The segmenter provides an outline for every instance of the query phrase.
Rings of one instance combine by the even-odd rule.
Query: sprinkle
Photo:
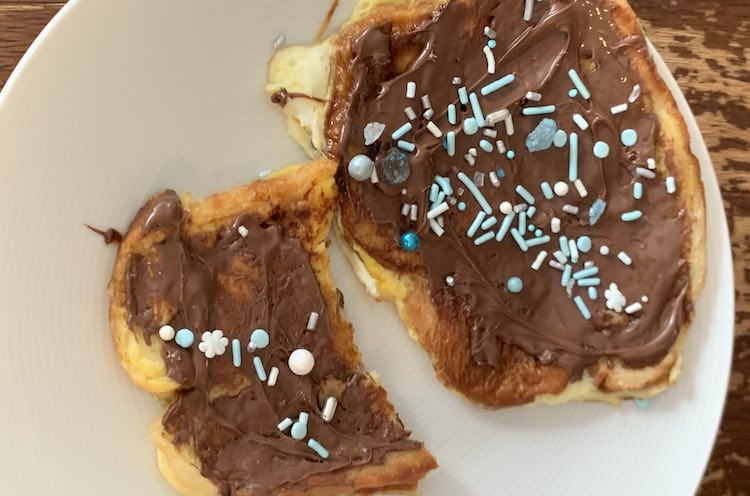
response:
[[[463,86],[458,89],[458,94],[460,103],[464,105],[468,104],[469,103],[469,99],[466,87]]]
[[[587,190],[584,185],[580,179],[576,179],[574,182],[574,185],[581,198],[585,198],[588,194]]]
[[[412,99],[415,98],[416,94],[416,89],[417,87],[415,82],[410,80],[407,84],[406,89],[406,98]]]
[[[504,121],[510,117],[510,113],[508,109],[502,109],[491,113],[487,115],[486,121],[488,125],[493,125],[500,121]]]
[[[495,187],[499,187],[501,183],[500,179],[498,177],[496,172],[492,170],[489,174],[490,181],[493,186]]]
[[[518,276],[514,276],[509,278],[507,282],[506,286],[509,291],[513,293],[519,293],[523,288],[523,281]]]
[[[666,179],[666,189],[669,194],[674,194],[676,191],[676,182],[674,177],[669,175]]]
[[[577,263],[579,259],[579,252],[575,240],[571,239],[568,242],[570,254],[570,258],[572,263]]]
[[[547,114],[553,113],[556,109],[556,105],[548,105],[544,106],[526,107],[522,109],[522,114],[526,116],[542,115]]]
[[[315,451],[320,457],[326,459],[329,457],[329,453],[319,442],[314,439],[310,438],[307,443],[309,447]]]
[[[560,148],[566,145],[567,141],[567,134],[564,130],[560,129],[558,129],[554,136],[553,141],[554,146],[558,148]]]
[[[509,201],[504,201],[500,204],[499,208],[500,212],[507,215],[511,213],[512,211],[512,205]]]
[[[519,213],[518,222],[518,229],[519,233],[523,234],[526,230],[527,216],[525,211],[523,211]]]
[[[266,381],[267,377],[261,358],[259,356],[255,356],[253,359],[254,366],[258,377],[261,382]]]
[[[370,145],[374,143],[379,139],[383,132],[386,126],[382,123],[378,122],[369,122],[365,127],[363,133],[364,135],[365,145]]]
[[[557,130],[557,124],[553,119],[545,118],[529,133],[525,141],[527,149],[531,152],[536,152],[545,150],[551,147]]]
[[[492,39],[488,41],[487,46],[492,49],[496,48],[497,43],[496,40]]]
[[[597,286],[601,284],[601,280],[598,278],[584,278],[586,279],[581,279],[577,281],[577,285],[581,287],[584,287]]]
[[[413,143],[406,141],[402,140],[398,140],[397,143],[397,147],[402,150],[408,152],[414,152],[416,148],[416,147]]]
[[[544,197],[549,200],[553,198],[553,191],[548,182],[545,181],[541,183],[540,187]]]
[[[406,115],[409,120],[413,120],[417,117],[416,113],[413,109],[412,107],[406,107],[404,110],[404,111]]]
[[[594,286],[590,286],[589,288],[588,286],[588,296],[590,300],[596,300],[598,296],[597,290]]]
[[[496,237],[496,241],[502,241],[505,236],[510,228],[514,217],[515,213],[511,211],[505,217],[497,233]]]
[[[640,219],[642,216],[642,212],[639,210],[634,210],[632,211],[626,212],[621,215],[621,220],[622,220],[626,222],[631,222]]]
[[[315,364],[315,359],[311,352],[303,348],[300,348],[293,351],[289,356],[288,363],[290,370],[295,374],[299,376],[305,376],[311,372]]]
[[[466,233],[468,237],[473,237],[476,233],[480,227],[482,222],[483,222],[487,215],[484,211],[480,211],[477,215],[472,223],[468,229]]]
[[[526,188],[521,185],[517,185],[515,189],[516,192],[527,202],[531,205],[532,205],[536,202],[535,201],[534,197],[530,194]]]
[[[599,220],[603,214],[606,208],[606,202],[599,197],[592,205],[589,210],[589,221],[590,225],[595,225]]]
[[[284,35],[278,35],[274,40],[272,44],[273,48],[276,49],[280,48],[285,42],[286,39]]]
[[[419,247],[420,241],[418,235],[413,231],[410,230],[403,233],[400,238],[400,246],[406,251],[415,251]]]
[[[543,250],[539,252],[539,253],[530,267],[537,272],[545,260],[548,254],[546,251]]]
[[[534,1],[535,0],[525,0],[525,3],[523,16],[523,20],[527,22],[531,20],[533,11]]]
[[[503,179],[501,178],[505,177],[505,172],[503,168],[501,167],[499,167],[496,172],[497,172],[498,178]]]
[[[470,117],[463,120],[463,130],[466,135],[472,135],[476,133],[479,129],[479,125],[477,121],[474,117]]]
[[[586,268],[590,268],[595,266],[595,262],[590,260],[588,260],[584,262],[584,267]]]
[[[278,430],[283,432],[293,424],[293,421],[289,418],[288,417],[284,419],[277,425]]]
[[[580,129],[585,131],[589,128],[589,124],[588,123],[583,116],[577,113],[576,113],[574,114],[573,114],[572,118],[575,123]]]
[[[244,238],[245,238],[249,235],[249,231],[248,230],[244,225],[240,225],[237,230],[240,236]]]
[[[506,132],[507,135],[510,136],[514,135],[515,130],[514,128],[514,124],[512,118],[512,116],[508,116],[504,121]]]
[[[391,137],[393,140],[397,140],[404,136],[407,133],[412,130],[412,124],[408,122],[402,125],[402,126],[392,133]]]
[[[574,88],[568,91],[568,96],[571,98],[575,98],[578,94],[578,90]]]
[[[566,264],[568,262],[568,258],[564,255],[562,251],[558,250],[556,250],[553,254],[556,260],[562,264]]]
[[[486,152],[492,152],[494,148],[493,147],[492,143],[486,140],[483,139],[479,141],[480,148]]]
[[[455,284],[455,279],[454,277],[449,275],[450,276],[446,276],[445,280],[447,285],[451,287],[453,287]]]
[[[648,398],[644,399],[645,398],[634,398],[634,402],[635,404],[639,409],[646,410],[650,408],[652,404],[652,399]]]
[[[610,150],[609,145],[602,141],[598,141],[594,144],[593,151],[594,155],[598,158],[602,159],[608,157]]]
[[[416,221],[418,216],[418,208],[417,204],[411,204],[410,209],[410,218],[412,221]]]
[[[554,260],[550,260],[549,265],[554,268],[558,270],[563,271],[564,269],[564,265]]]
[[[469,99],[474,117],[480,125],[484,125],[485,121],[484,115],[483,115],[481,107],[479,103],[478,98],[475,92],[473,92],[469,95]]]
[[[609,254],[610,251],[608,246],[604,245],[602,245],[599,250],[599,252],[600,254],[605,256]]]
[[[300,440],[304,439],[307,435],[307,425],[309,418],[309,414],[306,412],[300,412],[298,421],[294,423],[290,432],[291,436],[296,440]]]
[[[519,231],[515,228],[510,228],[510,232],[512,236],[522,251],[526,252],[528,249],[526,242]]]
[[[561,221],[558,217],[553,217],[550,224],[552,232],[555,233],[559,233],[561,229]]]
[[[270,169],[265,169],[257,173],[259,178],[263,179],[269,175],[271,171]]]
[[[466,207],[466,203],[462,201],[458,203],[457,207],[459,210],[460,211],[465,211]]]
[[[536,211],[536,207],[534,206],[530,206],[526,212],[527,217],[530,219],[531,219]]]
[[[586,100],[590,99],[591,95],[589,91],[580,77],[578,73],[575,69],[570,69],[568,72],[569,77],[580,94],[582,98],[586,99]]]
[[[643,194],[643,187],[641,183],[637,182],[633,184],[633,197],[636,199],[641,199]]]
[[[486,128],[483,130],[483,134],[488,137],[493,139],[497,137],[497,131],[493,129]]]
[[[652,179],[656,177],[654,172],[651,170],[640,167],[635,168],[636,175],[650,179]]]
[[[429,121],[426,126],[428,131],[429,131],[437,138],[443,137],[442,136],[442,131],[431,121]]]
[[[590,320],[591,316],[591,314],[589,310],[581,296],[577,296],[573,299],[575,303],[582,315],[586,320]]]
[[[422,114],[425,119],[431,119],[431,118],[434,114],[434,110],[431,108],[426,110]]]
[[[647,161],[647,165],[648,169],[653,170],[656,168],[656,163],[655,159],[651,158],[648,158]]]
[[[460,85],[462,81],[460,77],[456,76],[452,78],[452,84],[456,85]]]
[[[560,248],[564,255],[568,257],[571,255],[568,242],[568,238],[563,235],[558,238],[560,239],[559,240]]]
[[[561,286],[565,287],[566,286],[568,285],[571,279],[572,266],[569,264],[565,264],[562,276],[561,277]]]
[[[474,166],[475,164],[475,159],[472,155],[468,154],[465,154],[464,157],[467,162],[470,166]]]
[[[474,245],[478,246],[488,241],[494,237],[495,233],[492,231],[488,231],[481,236],[474,240]]]
[[[457,174],[458,179],[462,182],[475,198],[486,214],[491,215],[492,209],[487,201],[483,195],[474,184],[462,171]]]
[[[448,122],[454,126],[457,122],[457,115],[456,106],[453,104],[449,104],[447,110]]]
[[[617,258],[624,264],[629,266],[632,262],[632,259],[623,251],[622,251],[618,253]]]
[[[159,335],[162,340],[166,341],[170,341],[175,338],[176,332],[172,326],[168,325],[163,325],[159,330]]]
[[[481,88],[480,92],[482,96],[486,96],[512,83],[515,79],[515,74],[508,74]]]
[[[641,88],[639,84],[635,84],[633,88],[631,93],[628,98],[629,103],[633,103],[637,100],[641,93]]]
[[[307,324],[306,329],[309,331],[315,330],[316,328],[319,317],[318,313],[314,311],[310,313]]]
[[[540,101],[542,97],[541,93],[536,92],[528,91],[525,96],[528,100],[533,101]]]
[[[378,180],[377,170],[373,167],[370,177],[371,183],[374,184],[378,183],[379,179]]]
[[[485,173],[478,171],[474,173],[473,177],[473,181],[475,185],[480,188],[484,186],[485,180]]]
[[[441,176],[435,176],[435,181],[440,187],[446,195],[453,195],[453,190],[451,186],[449,178]]]
[[[486,45],[483,49],[486,58],[487,64],[487,72],[490,74],[494,74],[496,69],[496,63],[494,55],[490,47]]]
[[[270,341],[270,338],[267,331],[265,329],[257,328],[252,333],[250,338],[250,342],[254,344],[254,349],[262,349],[267,347]]]
[[[476,148],[472,147],[468,149],[468,151],[470,155],[474,156],[475,157],[477,156],[477,152]]]
[[[632,146],[636,144],[638,136],[637,132],[633,129],[624,129],[621,134],[621,143],[625,146]]]
[[[640,302],[636,302],[629,305],[625,308],[625,312],[628,314],[633,314],[641,310],[642,310],[642,306]]]
[[[338,403],[338,401],[336,397],[331,396],[326,399],[322,413],[321,417],[324,422],[330,422],[334,416]]]
[[[562,208],[563,211],[572,215],[577,215],[579,212],[579,207],[568,204],[565,204]]]
[[[232,339],[232,358],[234,367],[241,367],[241,344],[239,339]]]
[[[591,249],[593,245],[590,237],[584,235],[579,237],[576,242],[579,250],[584,253],[588,253]]]
[[[444,230],[440,223],[437,221],[433,219],[429,219],[429,223],[430,227],[437,236],[440,237],[444,234]],[[442,221],[442,218],[438,219]]]
[[[424,109],[431,109],[432,107],[429,95],[423,95],[421,98],[421,102]]]
[[[483,31],[486,37],[493,39],[496,37],[496,33],[491,27],[487,26],[486,26]]]
[[[508,150],[506,153],[506,157],[511,160],[515,158],[515,152],[512,150]]]
[[[548,243],[550,240],[550,236],[546,235],[542,235],[544,236],[536,237],[534,238],[526,241],[526,244],[529,248],[537,246]]]
[[[529,233],[530,232],[534,232],[536,230],[536,226],[533,225],[535,224],[529,224],[527,229]],[[528,214],[528,210],[526,213],[527,218],[529,218]],[[530,207],[533,208],[535,207]]]
[[[646,295],[642,295],[641,300],[643,303],[647,303],[649,300],[649,299]]]
[[[497,223],[497,218],[494,216],[490,216],[481,223],[481,229],[486,230],[493,226]]]
[[[570,133],[569,142],[569,167],[568,176],[570,181],[575,181],[578,177],[578,135],[575,133]]]
[[[613,115],[619,114],[624,112],[628,110],[628,105],[627,103],[624,103],[613,106],[610,110]]]

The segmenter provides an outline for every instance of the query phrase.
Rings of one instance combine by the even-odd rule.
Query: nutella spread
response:
[[[401,423],[371,408],[382,393],[366,376],[342,361],[336,351],[328,310],[307,255],[299,240],[285,236],[280,227],[245,214],[217,231],[189,236],[185,232],[185,215],[178,195],[168,190],[150,201],[141,228],[145,235],[158,229],[165,235],[146,255],[132,254],[127,267],[127,306],[131,325],[142,327],[146,341],[158,339],[166,302],[171,310],[169,323],[174,329],[187,328],[196,331],[196,344],[185,349],[172,341],[163,342],[163,356],[168,375],[182,387],[163,418],[163,426],[178,445],[191,444],[199,460],[201,473],[215,483],[223,496],[250,490],[254,494],[266,494],[282,489],[309,489],[309,476],[370,463],[381,463],[390,451],[418,449],[420,444],[410,440]],[[203,331],[220,329],[229,340],[239,339],[242,344],[241,366],[234,367],[231,352],[209,359],[196,346]],[[326,459],[276,426],[282,419],[298,417],[301,412],[309,414],[306,433],[329,451]],[[301,377],[292,373],[287,363],[291,352],[299,347],[310,351],[316,360],[312,372]],[[253,361],[258,356],[266,371],[276,366],[280,373],[273,387],[259,380]],[[270,338],[268,345],[251,352],[245,350],[254,329],[266,329]],[[334,395],[339,403],[331,422],[322,421],[321,415],[325,400]],[[314,330],[306,330],[311,311],[320,314]],[[244,225],[247,236],[243,237],[237,230]]]
[[[642,36],[625,37],[616,30],[608,2],[579,0],[534,2],[529,22],[525,21],[523,0],[450,1],[424,20],[402,29],[387,21],[370,27],[352,42],[348,71],[353,76],[351,90],[331,107],[327,132],[332,152],[340,161],[338,180],[343,201],[393,239],[394,251],[417,246],[413,237],[403,243],[403,235],[418,235],[417,267],[428,279],[433,300],[439,308],[460,308],[470,328],[471,356],[478,365],[498,366],[499,347],[513,344],[544,363],[564,368],[572,378],[603,357],[619,358],[635,368],[657,363],[671,348],[689,311],[689,276],[682,249],[690,229],[670,181],[654,170],[658,157],[672,172],[677,167],[670,152],[657,156],[658,118],[648,110],[648,89],[642,89],[630,55],[648,50]],[[361,154],[373,161],[379,181],[357,181],[347,173],[347,163]],[[385,168],[386,157],[396,149],[408,158],[409,174],[395,175]],[[368,124],[386,125],[376,142],[365,146]],[[378,261],[392,268],[406,270],[401,258],[380,253]],[[473,192],[466,180],[480,192],[490,211]]]

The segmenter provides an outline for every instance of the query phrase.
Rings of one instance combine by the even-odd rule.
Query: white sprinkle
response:
[[[418,212],[418,208],[417,204],[413,204],[411,205],[410,218],[412,221],[416,221],[417,220]]]
[[[541,100],[542,99],[542,95],[540,93],[536,92],[528,91],[525,96],[528,100],[537,102]]]
[[[568,242],[570,253],[570,257],[571,261],[573,264],[577,263],[579,258],[579,254],[576,242],[574,239],[569,239]]]
[[[558,181],[558,182],[554,184],[553,189],[556,195],[560,196],[561,197],[566,195],[569,191],[569,187],[566,183],[562,181]]]
[[[429,223],[431,228],[435,234],[439,237],[443,235],[444,234],[444,230],[439,222],[438,222],[433,219],[429,219]]]
[[[371,175],[371,183],[373,184],[377,184],[379,181],[376,168],[373,168]]]
[[[527,204],[523,203],[512,206],[515,213],[519,213],[524,211],[527,210],[528,206]]]
[[[486,123],[491,126],[510,117],[510,113],[508,109],[501,109],[491,113],[486,116]]]
[[[581,114],[575,113],[572,117],[573,120],[576,124],[582,130],[586,130],[589,128],[589,124]]]
[[[601,246],[599,250],[600,254],[605,256],[609,254],[610,251],[608,246],[604,245],[602,246]]]
[[[506,133],[511,137],[514,133],[514,126],[512,118],[513,117],[509,115],[504,121],[506,130]]]
[[[307,330],[310,331],[315,330],[319,318],[319,314],[318,313],[314,311],[310,313],[307,324]]]
[[[274,39],[272,45],[274,49],[278,49],[279,48],[285,43],[286,39],[284,35],[279,35],[278,37]]]
[[[496,146],[500,154],[504,154],[506,152],[506,148],[504,143],[503,140],[497,140],[496,142]]]
[[[642,306],[640,302],[636,302],[629,305],[625,308],[625,312],[628,314],[632,314],[642,310]]]
[[[551,229],[553,233],[559,233],[561,229],[561,220],[556,217],[552,217],[550,225],[551,225]]]
[[[550,260],[549,263],[550,266],[556,269],[561,271],[564,270],[564,265],[559,263],[559,262],[554,260]]]
[[[438,224],[441,228],[444,228],[444,220],[442,216],[436,219]]]
[[[487,26],[485,26],[484,31],[483,31],[485,35],[486,36],[491,39],[493,39],[496,37],[496,33],[491,27]]]
[[[275,386],[276,383],[278,378],[279,373],[279,369],[276,367],[272,367],[269,374],[267,381],[267,386],[271,387]]]
[[[531,20],[533,11],[534,4],[534,0],[525,0],[525,3],[523,16],[523,20],[527,22]]]
[[[649,300],[649,299],[647,295],[642,295],[641,300],[643,303],[647,303]]]
[[[548,254],[546,251],[542,250],[537,256],[533,263],[532,262],[531,268],[534,270],[539,270],[539,269],[546,258]]]
[[[477,150],[475,147],[471,147],[470,149],[469,147],[468,153],[474,157],[478,156],[477,155]]]
[[[378,122],[369,122],[365,127],[363,132],[365,141],[365,145],[370,145],[374,143],[379,139],[383,132],[385,128],[385,124]]]
[[[575,215],[579,214],[579,207],[568,204],[565,204],[562,208],[563,211],[570,214]]]
[[[406,203],[402,204],[401,213],[403,216],[408,216],[410,212],[410,204]]]
[[[408,191],[406,190],[408,189],[404,188],[401,190],[401,194],[404,195],[406,195]]]
[[[286,418],[280,422],[277,426],[278,430],[283,432],[284,431],[291,426],[294,422],[289,418]]]
[[[443,136],[442,132],[433,121],[429,121],[426,127],[436,138],[439,138]]]
[[[624,112],[628,110],[628,105],[627,103],[623,103],[618,105],[613,106],[610,110],[613,115],[619,114]]]
[[[417,117],[416,113],[413,109],[412,107],[406,107],[404,110],[404,111],[406,115],[409,120],[413,120]]]
[[[617,256],[620,261],[624,264],[629,266],[632,262],[632,260],[624,251],[620,251]]]
[[[426,119],[432,119],[430,118],[434,115],[434,111],[431,107],[430,109],[428,109],[424,112],[423,113],[423,117]]]
[[[406,93],[406,98],[413,99],[416,95],[416,83],[412,81],[407,82]]]
[[[574,182],[574,185],[581,198],[585,198],[588,194],[587,190],[584,185],[580,179],[576,179]]]
[[[457,76],[452,78],[452,84],[455,85],[461,85],[462,81],[460,77]]]
[[[587,268],[593,267],[596,264],[593,261],[589,260],[584,262],[584,267]]]
[[[447,202],[444,201],[438,205],[427,212],[427,219],[435,219],[435,218],[449,210],[449,206]]]
[[[562,251],[558,250],[553,253],[553,255],[557,261],[564,265],[564,264],[568,263],[568,259],[564,254]]]
[[[453,287],[455,284],[455,279],[454,277],[449,275],[450,276],[446,276],[445,280],[447,285],[451,287]]]
[[[654,158],[649,158],[648,157],[647,162],[648,169],[653,170],[656,168],[656,162]]]
[[[263,179],[269,175],[271,171],[270,169],[265,169],[257,173],[259,178]]]
[[[494,55],[492,51],[489,46],[485,45],[483,49],[486,58],[487,64],[487,72],[490,74],[494,74],[496,69],[496,63]]]
[[[496,138],[497,136],[497,131],[493,129],[487,128],[486,127],[483,131],[483,134],[488,137],[492,138]]]
[[[248,230],[244,225],[240,225],[238,228],[238,232],[241,237],[245,238],[249,235],[249,231]]]
[[[475,159],[472,155],[468,154],[464,155],[464,157],[467,162],[470,166],[474,166],[475,164]]]
[[[630,95],[627,100],[631,103],[633,103],[637,100],[641,93],[641,88],[639,84],[634,85],[634,86]]]
[[[491,183],[494,187],[499,187],[501,183],[495,171],[491,171],[489,174],[489,178]]]
[[[338,402],[337,398],[332,396],[327,398],[322,412],[321,417],[324,422],[330,422],[334,416],[337,406]]]
[[[676,191],[676,185],[675,178],[672,176],[668,176],[666,179],[666,189],[669,194],[674,194]]]
[[[636,167],[635,171],[638,176],[645,177],[651,179],[656,178],[655,173],[651,170],[640,167]]]
[[[511,203],[507,201],[503,201],[500,205],[499,208],[500,212],[506,215],[511,213],[513,211],[513,207]]]
[[[432,108],[430,99],[429,95],[423,95],[421,98],[422,105],[425,110],[430,109]]]

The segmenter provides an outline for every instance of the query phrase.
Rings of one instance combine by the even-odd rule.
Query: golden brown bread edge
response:
[[[501,352],[501,366],[496,369],[475,364],[469,351],[469,327],[457,308],[437,307],[431,299],[427,280],[420,267],[418,255],[392,249],[392,239],[377,225],[363,221],[343,193],[339,203],[340,213],[338,224],[340,235],[350,249],[348,254],[360,277],[377,296],[394,302],[412,335],[430,356],[436,374],[444,385],[474,402],[493,408],[534,402],[557,403],[573,400],[595,400],[616,403],[625,398],[646,398],[655,395],[674,383],[681,370],[681,352],[688,328],[694,316],[694,304],[704,284],[705,270],[705,205],[698,161],[690,151],[688,130],[669,90],[657,73],[654,63],[647,55],[632,48],[627,48],[634,67],[648,91],[646,106],[660,118],[660,132],[657,145],[657,170],[663,176],[674,175],[679,186],[677,196],[686,213],[685,225],[690,227],[688,238],[684,240],[683,255],[689,265],[690,289],[687,305],[690,310],[684,321],[677,340],[663,359],[656,365],[637,369],[625,367],[621,362],[605,359],[589,368],[582,379],[572,382],[563,369],[538,364],[534,358],[515,346],[504,346]],[[336,36],[330,70],[331,103],[328,112],[327,144],[329,156],[338,157],[338,128],[343,117],[342,108],[351,85],[348,69],[351,40],[367,27],[389,19],[398,29],[408,29],[418,24],[444,1],[426,0],[364,0],[370,7],[359,5],[355,15],[364,16],[348,25]],[[623,36],[643,35],[635,14],[625,0],[611,0],[612,17]],[[675,169],[666,174],[665,155],[668,149],[674,154]]]
[[[190,235],[216,231],[243,213],[250,212],[280,224],[286,236],[298,237],[308,254],[326,304],[335,334],[335,350],[351,367],[360,367],[360,355],[354,343],[352,326],[345,318],[329,269],[330,262],[326,250],[327,237],[337,195],[333,177],[336,165],[328,160],[321,159],[306,165],[289,167],[266,179],[210,196],[196,203],[187,195],[180,196],[186,215],[186,230]],[[143,329],[129,326],[126,304],[126,275],[128,259],[132,254],[146,252],[165,235],[157,229],[144,236],[140,228],[147,213],[145,207],[136,214],[128,232],[119,247],[109,288],[110,301],[109,316],[116,351],[124,370],[139,387],[157,396],[166,406],[175,398],[179,385],[166,375],[166,369],[162,356],[162,341],[154,338],[149,346],[143,339]],[[287,496],[322,496],[346,494],[369,494],[375,491],[414,490],[419,480],[437,465],[433,456],[423,447],[417,450],[390,453],[382,465],[368,465],[313,476],[307,480],[306,490],[283,489],[276,494]],[[217,495],[219,491],[212,482],[201,475],[200,462],[191,446],[175,446],[171,436],[162,428],[161,415],[152,425],[151,436],[156,446],[160,470],[173,487],[182,494],[193,496]],[[381,393],[374,407],[395,418],[395,408],[388,402],[386,392],[380,387]],[[168,308],[162,308],[164,324],[169,321],[172,311]]]

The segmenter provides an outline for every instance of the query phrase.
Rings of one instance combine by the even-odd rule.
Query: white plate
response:
[[[130,383],[114,356],[106,315],[106,286],[115,251],[82,225],[123,228],[148,195],[167,186],[201,195],[254,179],[260,169],[302,159],[302,153],[286,135],[281,115],[264,94],[265,64],[271,54],[271,41],[282,32],[292,41],[305,42],[313,36],[328,5],[307,0],[188,2],[177,0],[74,0],[56,17],[25,56],[0,98],[0,206],[3,236],[0,245],[0,309],[5,330],[0,352],[1,390],[0,495],[109,495],[172,494],[159,474],[146,428],[159,409],[155,401]],[[731,354],[734,298],[729,243],[719,190],[706,149],[693,116],[662,61],[656,60],[690,126],[693,149],[700,159],[706,189],[709,274],[685,354],[686,369],[677,386],[657,398],[650,410],[594,404],[484,411],[472,407],[438,385],[425,354],[408,338],[390,305],[372,303],[336,249],[332,252],[335,278],[346,295],[347,311],[357,329],[357,339],[368,366],[379,371],[404,421],[438,458],[442,467],[427,477],[422,487],[425,495],[490,494],[690,494],[697,487],[713,443],[725,395]],[[336,17],[340,20],[348,8],[344,4]]]

